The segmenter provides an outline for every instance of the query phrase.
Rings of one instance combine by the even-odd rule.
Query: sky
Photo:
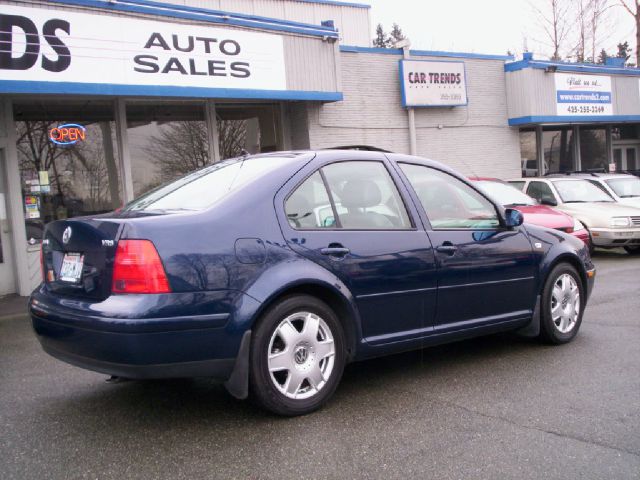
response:
[[[495,54],[506,54],[508,49],[520,57],[526,40],[528,50],[541,56],[549,56],[549,48],[543,44],[544,36],[531,4],[543,6],[547,4],[549,0],[368,0],[356,0],[357,2],[371,5],[371,20],[373,29],[379,23],[383,24],[385,31],[389,31],[393,22],[397,22],[411,42],[411,49],[454,51]],[[611,55],[617,51],[616,44],[626,39],[635,49],[635,40],[633,18],[620,7],[615,7],[608,10],[608,25],[602,29],[603,35],[601,44]],[[611,0],[612,4],[618,0]]]

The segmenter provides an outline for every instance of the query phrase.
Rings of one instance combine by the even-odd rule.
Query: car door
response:
[[[415,217],[417,212],[408,208],[396,185],[397,173],[391,174],[385,160],[358,161],[333,162],[316,170],[290,190],[282,205],[287,220],[281,221],[287,243],[292,249],[329,270],[344,282],[353,295],[361,316],[363,336],[369,344],[379,344],[420,337],[432,330],[435,312],[436,290],[436,277],[434,253],[428,238],[411,217]]]
[[[400,168],[413,188],[428,220],[427,232],[434,247],[438,272],[438,294],[435,332],[443,332],[476,327],[485,324],[506,322],[531,316],[535,303],[535,271],[531,244],[523,228],[505,228],[498,208],[480,192],[450,173],[423,165],[400,163]]]

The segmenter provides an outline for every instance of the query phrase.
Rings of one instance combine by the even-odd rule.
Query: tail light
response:
[[[154,244],[148,240],[122,240],[118,242],[115,256],[113,272],[112,293],[136,293],[140,294],[167,293],[171,292],[165,270]]]

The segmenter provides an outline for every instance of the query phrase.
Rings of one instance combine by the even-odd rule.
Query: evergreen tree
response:
[[[617,46],[618,50],[617,57],[620,58],[624,58],[626,63],[627,60],[629,60],[632,49],[629,46],[628,41],[623,42],[625,43],[619,43]]]
[[[376,28],[376,36],[373,40],[373,46],[379,48],[389,48],[389,40],[386,33],[384,32],[383,27],[381,23],[379,23]]]
[[[598,58],[597,61],[598,64],[605,64],[608,57],[608,55],[605,49],[603,48],[600,53]]]
[[[395,44],[397,42],[406,38],[403,33],[402,30],[397,23],[393,23],[391,33],[390,31],[389,39],[388,39],[391,45]]]

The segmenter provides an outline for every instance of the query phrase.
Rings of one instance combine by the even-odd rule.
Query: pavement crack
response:
[[[478,411],[472,409],[454,402],[438,398],[432,398],[432,399],[445,405],[462,410],[469,413],[484,417],[489,419],[498,420],[520,428],[548,434],[561,438],[575,441],[631,455],[640,459],[640,453],[601,442],[595,441],[577,436],[564,433],[553,430],[546,429],[530,425],[522,424],[511,419],[497,415],[493,415]]]

